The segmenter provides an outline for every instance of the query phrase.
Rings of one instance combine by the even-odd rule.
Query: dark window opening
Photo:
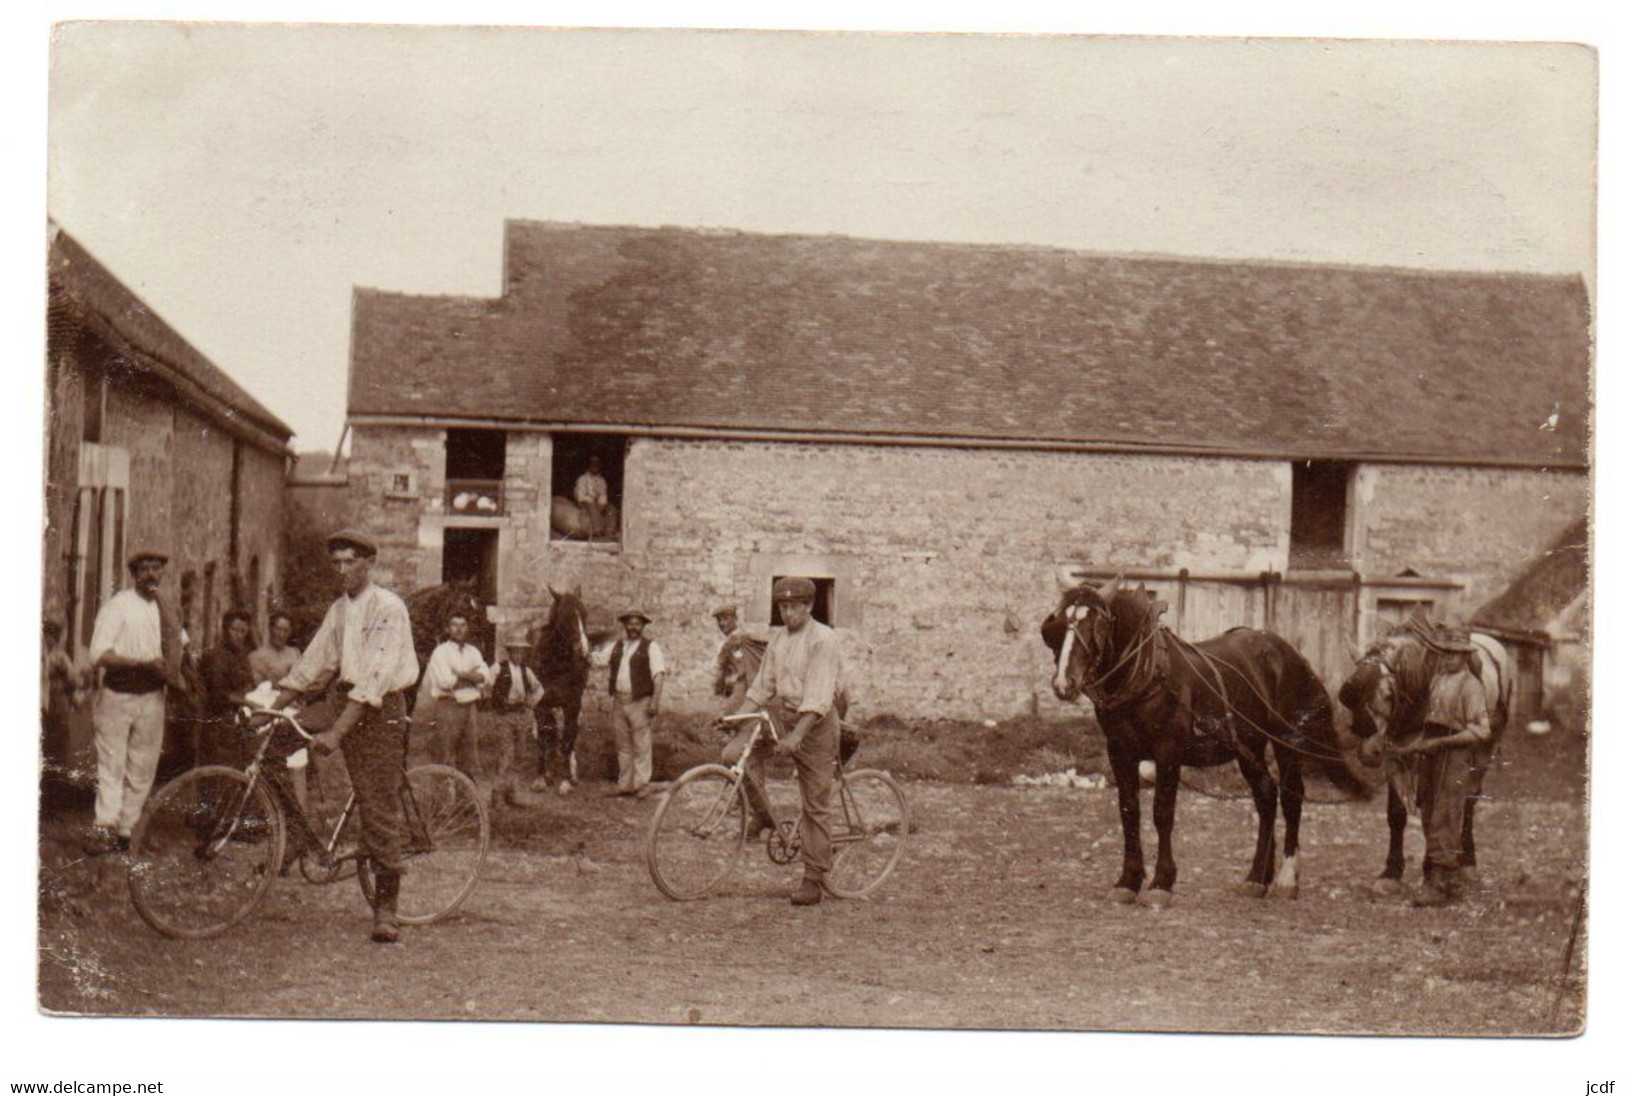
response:
[[[624,511],[625,457],[628,439],[622,434],[554,434],[553,447],[551,492],[554,497],[566,499],[573,506],[554,509],[552,539],[619,541]],[[587,518],[575,509],[580,481],[589,471],[594,458],[598,463],[598,471],[605,483],[609,507],[599,526],[589,529],[586,524]]]
[[[1341,461],[1310,460],[1292,463],[1292,486],[1289,567],[1295,569],[1344,569],[1348,564],[1345,543],[1345,533],[1351,465]]]
[[[87,443],[99,444],[103,441],[105,415],[106,389],[105,378],[100,373],[87,369],[82,375],[83,412],[82,423],[82,440]]]
[[[815,593],[812,613],[813,619],[834,628],[833,614],[835,579],[826,577],[774,575],[772,581],[775,584],[785,577],[807,577],[814,583]],[[777,602],[772,602],[770,620],[771,626],[783,626]]]
[[[448,583],[456,582],[471,583],[483,602],[494,603],[497,599],[498,532],[494,529],[446,528],[443,535],[442,581]]]
[[[506,433],[498,430],[470,429],[451,429],[446,432],[446,508],[449,513],[468,516],[495,517],[505,513],[503,494],[506,452]]]

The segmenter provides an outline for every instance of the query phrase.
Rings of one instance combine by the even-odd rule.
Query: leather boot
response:
[[[799,887],[790,900],[791,904],[797,906],[809,906],[818,904],[822,900],[823,888],[819,881],[810,877],[804,877]]]
[[[379,869],[376,874],[376,885],[373,926],[370,940],[379,943],[396,943],[399,938],[399,928],[397,916],[397,904],[401,877],[399,873]]]

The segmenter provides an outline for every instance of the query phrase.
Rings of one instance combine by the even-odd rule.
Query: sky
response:
[[[487,295],[499,293],[503,220],[512,218],[1059,246],[1090,250],[1592,275],[1596,56],[1583,46],[1163,38],[1098,38],[79,23],[57,28],[50,71],[49,212],[178,330],[296,430],[298,449],[332,448],[343,425],[352,288]]]

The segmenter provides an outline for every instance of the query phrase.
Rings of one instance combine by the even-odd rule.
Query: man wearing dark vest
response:
[[[647,796],[652,776],[652,743],[651,720],[658,715],[666,668],[664,656],[657,643],[642,636],[650,618],[641,611],[630,610],[618,618],[624,629],[624,638],[616,642],[610,654],[608,687],[612,702],[612,715],[618,762],[618,783],[605,795],[616,796],[636,795],[640,798]]]

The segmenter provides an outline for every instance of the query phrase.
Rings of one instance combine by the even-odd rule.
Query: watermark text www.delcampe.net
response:
[[[10,1093],[60,1094],[67,1096],[159,1096],[164,1092],[163,1082],[142,1083],[57,1081],[40,1083],[10,1083]]]

